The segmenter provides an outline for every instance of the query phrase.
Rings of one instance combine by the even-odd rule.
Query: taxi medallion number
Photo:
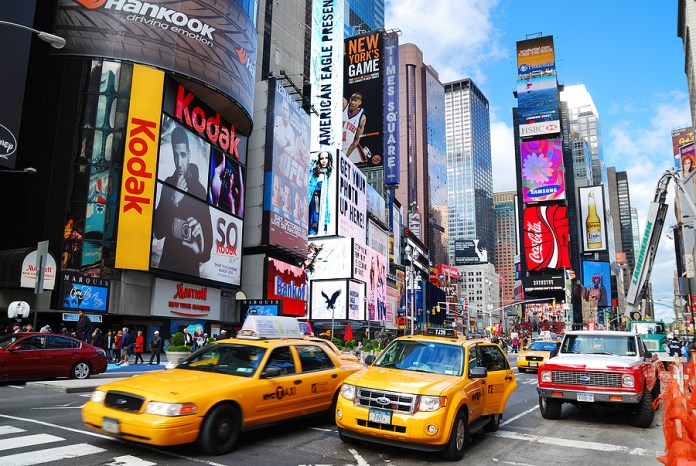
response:
[[[368,422],[374,422],[380,424],[391,424],[391,412],[383,410],[374,409],[370,409],[368,415]]]
[[[594,402],[594,394],[590,393],[577,393],[577,401],[584,402]]]
[[[120,432],[119,421],[115,419],[106,417],[104,419],[103,417],[102,429],[107,432],[114,434],[119,434]]]

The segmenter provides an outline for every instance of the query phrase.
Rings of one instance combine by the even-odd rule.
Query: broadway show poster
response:
[[[566,206],[552,205],[550,206],[533,206],[524,208],[524,220],[523,229],[525,256],[529,271],[543,270],[547,268],[554,269],[570,268],[569,245],[570,240]]]
[[[556,200],[562,200],[566,198],[564,177],[565,173],[563,161],[562,146],[560,138],[529,141],[521,141],[520,145],[523,201],[527,203]]]
[[[62,293],[62,302],[61,309],[92,311],[106,312],[108,304],[110,281],[108,280],[88,277],[69,272],[61,272],[63,284]]]

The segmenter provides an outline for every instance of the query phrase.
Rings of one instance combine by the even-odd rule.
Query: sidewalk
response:
[[[153,363],[153,365],[148,365],[149,357],[149,353],[146,358],[144,354],[145,364],[134,364],[129,362],[127,366],[109,363],[105,373],[94,375],[87,379],[82,380],[70,379],[64,379],[28,382],[25,385],[26,388],[66,393],[91,393],[94,389],[103,384],[140,374],[153,371],[164,370],[168,362],[166,355],[162,354],[160,358],[160,364]]]

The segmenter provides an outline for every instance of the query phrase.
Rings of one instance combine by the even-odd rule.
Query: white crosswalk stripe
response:
[[[83,443],[84,444],[77,444],[22,453],[0,457],[0,465],[27,466],[50,463],[61,460],[80,457],[98,453],[105,451],[104,449]]]
[[[18,428],[11,426],[0,426],[0,435],[4,435],[16,433],[27,432],[23,429]]]
[[[0,440],[0,451],[3,451],[18,448],[28,447],[36,445],[43,445],[43,444],[56,442],[64,440],[63,438],[47,434],[38,434],[34,435],[31,435]]]

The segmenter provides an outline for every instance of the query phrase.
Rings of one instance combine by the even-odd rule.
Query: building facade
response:
[[[495,268],[499,276],[499,282],[501,305],[505,306],[515,301],[514,291],[515,281],[515,259],[519,254],[517,247],[518,241],[515,211],[515,203],[516,191],[506,191],[502,192],[493,192],[495,231]]]

